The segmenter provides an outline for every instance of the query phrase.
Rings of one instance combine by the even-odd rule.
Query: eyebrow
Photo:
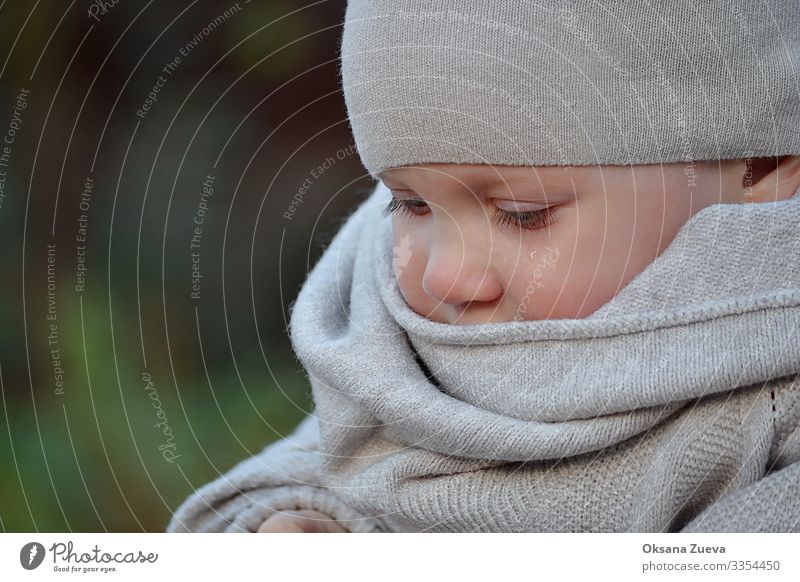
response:
[[[391,176],[381,176],[379,175],[378,177],[382,182],[387,183],[391,183],[396,182],[397,179]]]
[[[404,172],[400,171],[396,171],[391,174],[378,175],[379,179],[386,183],[395,183],[404,186],[408,186],[409,182],[404,179]]]
[[[545,199],[560,197],[565,194],[574,195],[573,181],[563,182],[559,180],[558,184],[545,185],[532,173],[530,177],[524,176],[505,177],[495,174],[490,175],[478,174],[466,177],[460,187],[470,189],[475,192],[490,196],[495,196],[502,193],[506,195],[510,192],[514,199],[522,199],[527,196]],[[402,175],[396,176],[386,174],[377,176],[390,188],[412,188],[403,178]],[[461,180],[457,177],[453,179]]]
[[[455,176],[450,176],[451,179],[455,180],[465,187],[471,187],[475,190],[485,190],[491,188],[495,188],[497,183],[497,177],[493,175],[491,176],[486,176],[483,174],[478,174],[475,176],[467,176],[463,178]],[[396,183],[400,185],[408,186],[408,182],[404,179],[402,175],[379,174],[377,178],[386,183]],[[435,180],[444,180],[446,176],[439,174],[435,174]]]

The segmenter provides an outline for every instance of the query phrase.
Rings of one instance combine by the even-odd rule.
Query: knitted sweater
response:
[[[351,531],[596,532],[800,531],[800,195],[775,203],[711,205],[691,217],[664,252],[605,305],[586,319],[523,321],[457,326],[430,321],[414,313],[402,299],[394,278],[390,219],[380,213],[391,193],[381,184],[345,223],[307,279],[292,312],[291,340],[311,380],[315,409],[290,436],[271,445],[198,490],[177,509],[166,531],[253,531],[274,512],[294,508],[315,509],[331,515]]]

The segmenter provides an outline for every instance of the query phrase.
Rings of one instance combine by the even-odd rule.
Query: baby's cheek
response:
[[[612,299],[639,270],[640,256],[643,252],[642,245],[637,245],[633,239],[631,224],[618,223],[599,226],[590,233],[588,227],[575,239],[574,258],[568,259],[570,266],[564,274],[562,283],[564,288],[563,299],[559,299],[559,312],[570,313],[565,317],[580,318],[589,316]]]
[[[565,211],[545,237],[532,239],[530,247],[524,249],[529,259],[523,268],[514,271],[509,295],[517,319],[531,320],[554,319],[579,319],[587,316],[608,300],[616,287],[607,283],[614,277],[613,270],[602,264],[605,225],[598,226],[585,218],[579,221],[573,208]]]
[[[506,307],[504,311],[514,313],[513,320],[538,320],[556,317],[573,317],[563,310],[567,303],[563,299],[562,289],[569,264],[569,257],[566,257],[564,251],[555,246],[545,246],[532,251],[532,260],[518,266],[511,277],[506,292]]]

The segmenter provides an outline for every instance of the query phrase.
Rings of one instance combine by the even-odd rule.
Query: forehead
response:
[[[586,172],[589,168],[568,166],[510,166],[483,164],[422,164],[413,166],[405,166],[386,169],[376,174],[380,179],[388,183],[396,182],[401,183],[407,183],[411,181],[423,181],[427,183],[440,183],[456,181],[477,187],[505,183],[517,183],[523,181],[536,181],[547,182],[568,180]]]
[[[660,164],[634,165],[610,165],[600,164],[580,166],[510,166],[487,164],[423,164],[390,168],[376,174],[389,188],[424,191],[429,194],[459,189],[490,192],[499,191],[550,192],[583,189],[604,190],[610,185],[616,188],[624,187],[639,190],[640,186],[650,186],[661,183],[665,180],[683,180],[688,167],[685,162],[671,162]],[[742,160],[699,160],[691,162],[692,176],[711,174],[716,175],[742,164]]]

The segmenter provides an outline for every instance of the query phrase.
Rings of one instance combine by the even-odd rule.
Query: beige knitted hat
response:
[[[523,0],[493,1],[349,0],[341,46],[341,76],[349,119],[363,164],[373,176],[384,168],[421,163],[486,163],[505,165],[556,165],[635,164],[800,154],[800,6],[796,0],[683,0],[643,2],[639,0],[542,2]]]

